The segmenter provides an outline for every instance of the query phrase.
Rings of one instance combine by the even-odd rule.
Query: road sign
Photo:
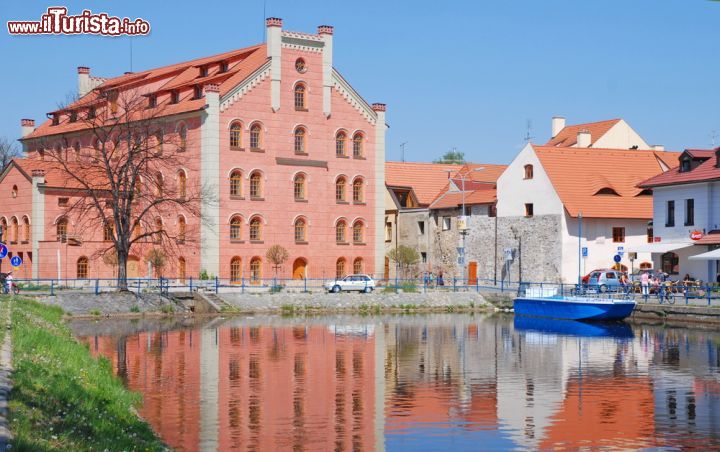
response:
[[[503,250],[505,262],[506,261],[512,261],[513,259],[513,249],[511,248],[506,248]]]
[[[13,256],[10,261],[11,265],[14,267],[19,267],[22,263],[23,262],[21,258],[18,256]]]
[[[588,247],[582,247],[582,257],[588,257]]]
[[[622,258],[618,253],[617,255],[615,255],[613,259],[615,261],[613,262],[620,263],[622,259]]]
[[[0,244],[0,259],[2,259],[6,257],[8,253],[8,249],[6,245],[1,243]]]

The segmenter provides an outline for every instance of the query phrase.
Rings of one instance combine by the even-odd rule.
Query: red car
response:
[[[615,271],[615,270],[610,268],[606,268],[604,269],[597,269],[593,270],[586,275],[582,277],[581,282],[582,280],[582,284],[588,284],[590,275],[595,272],[602,272]]]

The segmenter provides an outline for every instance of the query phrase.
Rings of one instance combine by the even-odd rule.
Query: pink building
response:
[[[163,134],[174,135],[184,147],[184,163],[175,174],[161,174],[165,181],[209,187],[219,202],[202,205],[203,222],[179,213],[161,219],[164,229],[180,231],[187,238],[165,270],[165,276],[196,277],[200,271],[237,281],[273,277],[274,271],[265,258],[266,249],[277,243],[289,250],[290,258],[279,276],[319,278],[356,272],[376,273],[382,269],[384,254],[384,212],[385,104],[368,104],[333,67],[333,27],[320,25],[315,35],[282,30],[282,19],[271,18],[267,20],[267,43],[195,60],[108,79],[91,77],[89,68],[78,67],[80,100],[52,114],[50,119],[35,129],[33,120],[22,119],[23,145],[28,158],[14,161],[0,177],[0,193],[7,202],[0,213],[0,224],[7,225],[5,239],[12,253],[21,254],[25,262],[20,276],[40,278],[113,277],[113,269],[99,258],[97,251],[108,246],[102,231],[74,230],[75,220],[63,214],[67,199],[80,193],[58,170],[56,164],[44,160],[45,149],[67,148],[67,160],[93,151],[93,136],[79,117],[95,114],[96,108],[112,109],[112,96],[132,90],[147,98],[148,108],[163,106]],[[133,249],[128,276],[146,276],[144,253],[155,244],[149,242]]]

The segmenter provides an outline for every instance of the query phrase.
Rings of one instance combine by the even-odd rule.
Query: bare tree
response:
[[[282,246],[277,244],[272,246],[268,249],[266,253],[266,257],[271,264],[272,262],[275,273],[275,277],[277,277],[277,272],[279,267],[283,265],[289,258],[289,254],[287,250]]]
[[[155,271],[158,278],[163,278],[163,270],[166,265],[167,257],[166,253],[162,249],[156,248],[152,248],[148,250],[145,256],[145,260],[150,263]]]
[[[70,121],[81,123],[80,132],[69,132],[62,135],[61,145],[46,142],[43,159],[53,162],[54,168],[67,176],[67,185],[73,196],[65,213],[75,221],[75,230],[81,234],[97,234],[102,231],[108,246],[97,253],[101,255],[114,249],[117,259],[117,277],[120,290],[127,290],[127,260],[133,251],[140,255],[151,246],[161,247],[167,254],[177,254],[178,246],[192,241],[196,231],[190,230],[185,218],[200,218],[201,204],[216,202],[208,188],[202,187],[197,179],[193,180],[185,168],[197,168],[197,163],[188,158],[187,131],[177,130],[176,120],[167,116],[164,106],[149,106],[147,97],[137,92],[98,91],[95,101],[84,99],[61,112],[68,115]],[[182,225],[173,232],[163,224],[168,218],[183,218]],[[92,146],[79,146],[75,140],[77,134],[91,135]]]
[[[16,143],[6,138],[2,137],[0,140],[0,174],[7,167],[12,159],[16,158],[21,157],[22,154],[19,147]]]

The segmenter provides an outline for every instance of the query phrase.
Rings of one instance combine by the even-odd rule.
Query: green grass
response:
[[[87,347],[77,342],[61,320],[63,312],[59,307],[47,306],[30,300],[15,298],[12,309],[14,357],[13,387],[10,398],[10,425],[14,438],[12,444],[14,450],[165,450],[164,446],[148,425],[137,416],[135,409],[141,401],[140,396],[125,389],[120,381],[113,376],[111,363],[105,358],[96,359],[91,356]]]

